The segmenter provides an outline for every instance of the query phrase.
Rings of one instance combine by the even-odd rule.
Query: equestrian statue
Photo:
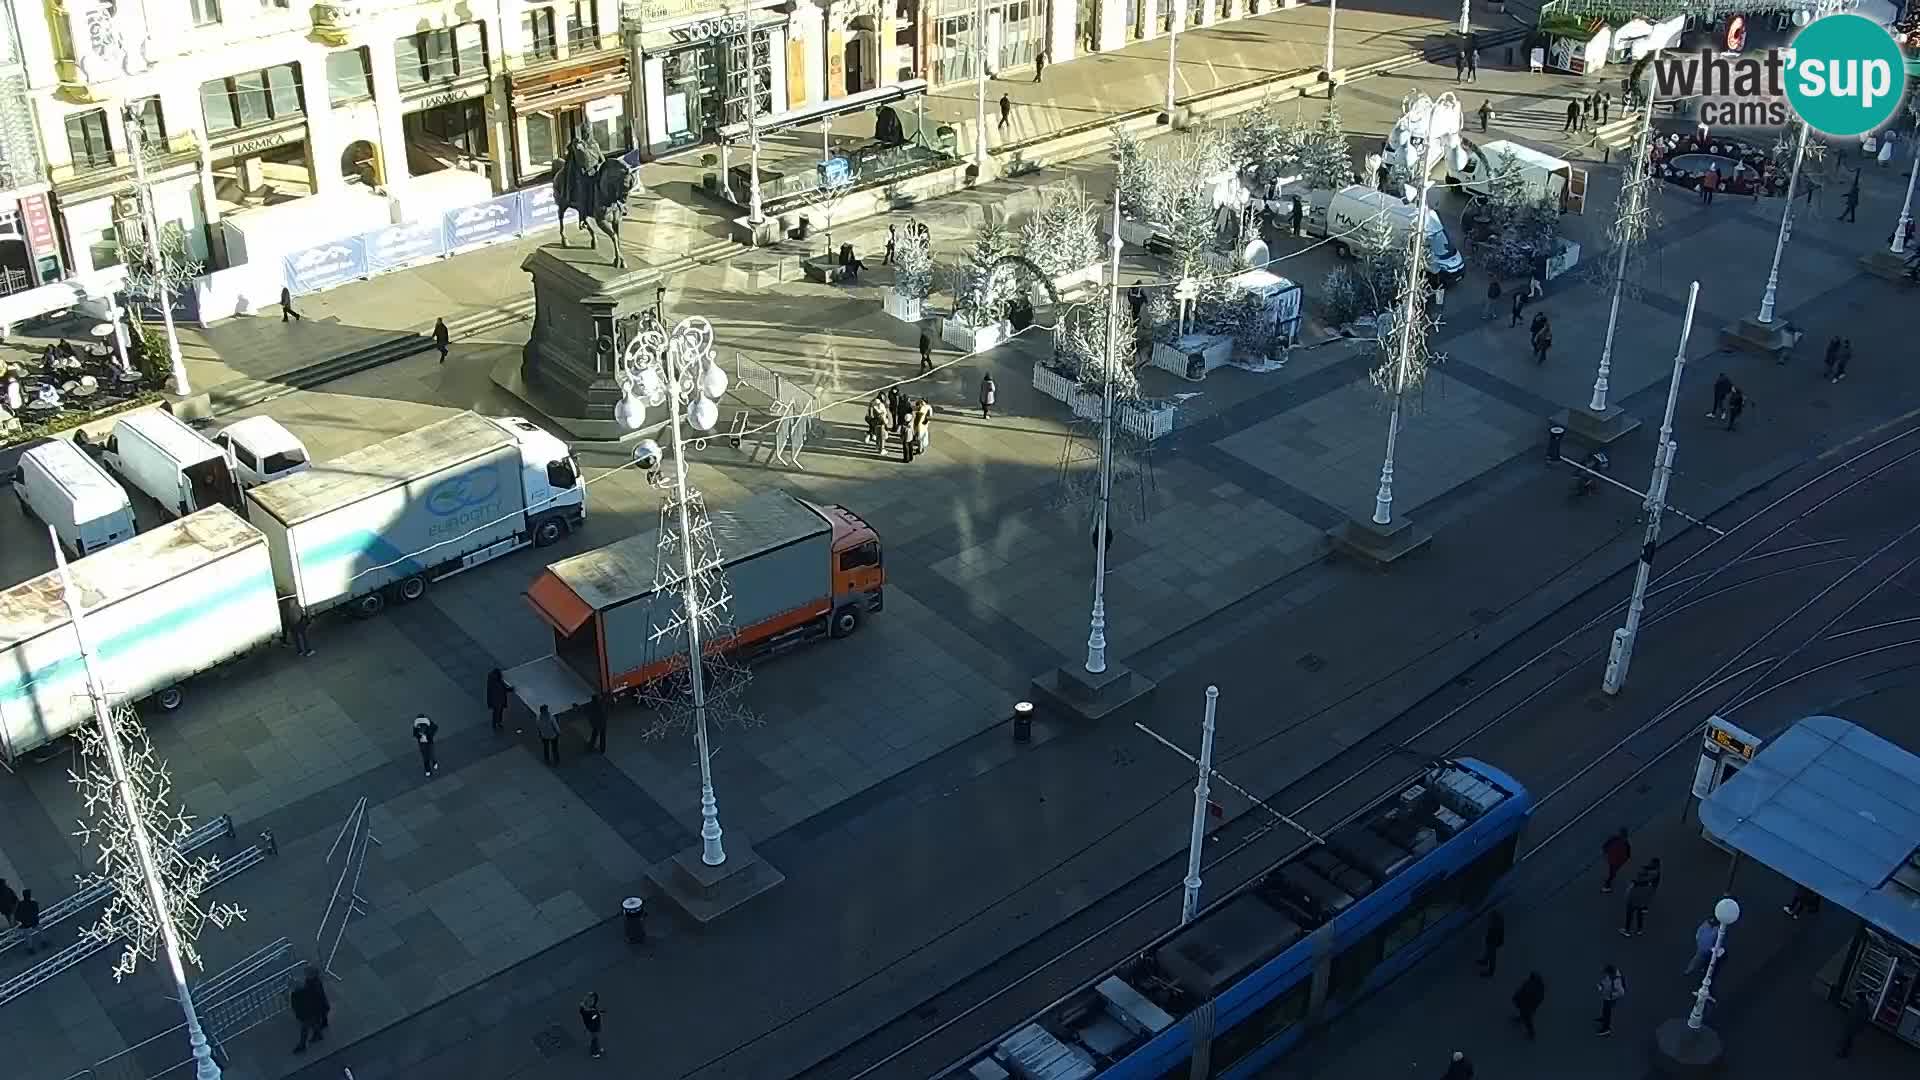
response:
[[[589,235],[590,247],[597,249],[594,225],[611,240],[613,251],[613,267],[626,268],[620,233],[626,210],[626,202],[634,187],[632,168],[618,157],[610,157],[601,151],[583,127],[576,131],[565,157],[556,163],[553,185],[555,200],[561,219],[561,247],[567,247],[564,221],[566,212],[571,209],[579,216],[581,228]]]

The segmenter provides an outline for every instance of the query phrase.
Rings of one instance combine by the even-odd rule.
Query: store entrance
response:
[[[305,140],[298,141],[248,154],[244,142],[223,151],[229,156],[221,157],[222,149],[216,149],[212,167],[215,197],[223,213],[282,203],[314,194],[314,186]]]

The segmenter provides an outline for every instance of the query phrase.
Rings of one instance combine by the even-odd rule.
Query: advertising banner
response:
[[[559,216],[552,187],[548,184],[543,184],[518,192],[521,203],[521,229],[528,232],[554,227],[559,224]]]
[[[514,193],[450,211],[443,217],[444,249],[451,253],[517,236],[522,228],[522,205],[524,193]]]
[[[362,239],[364,246],[365,273],[376,274],[391,271],[442,256],[446,251],[444,230],[439,222],[409,222],[369,232]]]
[[[19,205],[30,248],[36,256],[58,254],[58,247],[48,204],[45,194],[34,194],[21,199]]]
[[[296,295],[327,289],[368,275],[365,237],[350,237],[291,253],[284,257],[286,287]]]

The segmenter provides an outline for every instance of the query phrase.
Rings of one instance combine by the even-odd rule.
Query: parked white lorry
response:
[[[135,531],[135,519],[127,493],[99,464],[72,443],[62,439],[47,439],[23,451],[10,478],[23,515],[52,527],[63,549],[75,559],[132,537]]]
[[[360,615],[377,614],[390,601],[406,602],[422,597],[431,582],[528,546],[548,546],[585,521],[585,489],[577,463],[565,443],[521,418],[490,418],[467,412],[246,491],[247,518],[267,536],[277,588],[310,615],[348,604]]]
[[[239,509],[239,487],[225,452],[165,409],[153,408],[125,413],[116,420],[108,440],[101,449],[108,469],[154,500],[166,514],[178,517],[219,504]]]
[[[1363,185],[1350,185],[1334,192],[1311,192],[1309,198],[1324,198],[1326,209],[1322,214],[1317,207],[1309,231],[1329,238],[1331,245],[1342,258],[1351,257],[1360,239],[1375,222],[1386,222],[1391,244],[1402,245],[1406,243],[1408,231],[1416,221],[1422,221],[1425,229],[1424,249],[1428,277],[1448,287],[1457,283],[1465,274],[1465,260],[1451,240],[1438,214],[1429,207],[1417,207],[1391,195]]]
[[[281,628],[270,557],[264,537],[231,510],[217,506],[185,516],[70,564],[69,570],[86,618],[87,633],[110,697],[131,703],[151,698],[167,711],[181,705],[183,681],[274,640]],[[0,591],[0,757],[10,762],[71,732],[92,715],[80,649],[57,571]]]

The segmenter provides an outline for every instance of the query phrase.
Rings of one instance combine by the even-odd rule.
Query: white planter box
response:
[[[991,349],[1007,339],[1011,333],[1011,324],[1004,320],[983,327],[975,328],[953,318],[942,318],[940,334],[943,341],[967,353],[977,353]]]
[[[883,307],[887,314],[907,323],[917,323],[924,318],[924,299],[903,296],[891,288],[885,288],[882,293]]]
[[[1121,404],[1116,408],[1115,422],[1120,429],[1141,439],[1151,441],[1170,434],[1176,426],[1177,406],[1169,403],[1150,407],[1134,404]],[[1101,397],[1074,387],[1071,394],[1070,408],[1079,419],[1096,421],[1100,419],[1102,407]]]
[[[1204,378],[1205,373],[1229,363],[1233,352],[1233,338],[1225,336],[1190,334],[1176,339],[1172,344],[1155,344],[1152,356],[1151,365],[1192,381],[1200,381],[1189,376],[1188,366],[1190,354],[1201,354],[1204,366],[1198,378]]]
[[[1036,362],[1033,369],[1033,386],[1039,392],[1057,401],[1067,404],[1076,388],[1075,382],[1040,363]]]

